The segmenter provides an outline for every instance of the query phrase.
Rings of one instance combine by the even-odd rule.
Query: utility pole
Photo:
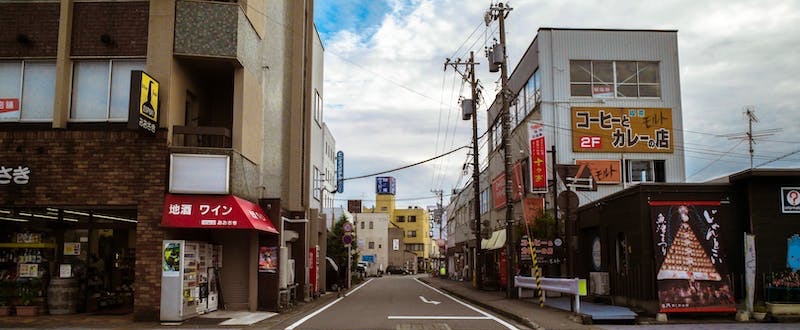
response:
[[[493,51],[493,57],[500,56],[501,86],[501,90],[499,94],[501,101],[502,108],[501,112],[502,120],[502,138],[504,153],[505,190],[506,206],[506,296],[512,298],[516,296],[516,292],[513,282],[514,274],[513,274],[515,258],[514,257],[514,222],[513,213],[511,164],[512,162],[510,140],[510,124],[508,99],[508,81],[506,47],[505,28],[504,19],[509,14],[512,8],[505,6],[502,2],[496,5],[491,5],[489,10],[486,15],[485,20],[487,25],[494,20],[498,20],[499,26],[500,41]]]
[[[473,183],[473,197],[475,232],[475,241],[476,243],[473,268],[475,283],[477,289],[482,289],[482,268],[480,264],[482,259],[481,246],[480,248],[481,236],[480,199],[479,167],[477,117],[477,112],[479,101],[479,96],[478,83],[475,76],[475,69],[474,52],[471,51],[469,61],[464,63],[459,60],[453,63],[448,58],[445,64],[445,71],[448,65],[453,66],[456,71],[460,73],[465,80],[469,80],[471,88],[471,101],[469,105],[470,109],[470,115],[472,122],[472,142],[473,148],[472,153],[473,173],[472,177]],[[458,69],[458,65],[467,65],[467,73],[461,73]],[[466,119],[466,111],[464,111],[464,104],[461,110],[465,112],[461,119]]]
[[[443,192],[440,188],[439,190],[431,190],[438,198],[438,202],[434,211],[434,222],[438,223],[439,227],[439,232],[438,237],[440,241],[442,239],[443,221],[442,217],[443,213],[442,209],[443,205],[442,196]],[[438,252],[437,259],[435,262],[435,270],[438,274],[439,269],[443,266],[442,261],[442,251]],[[437,242],[437,248],[438,246],[438,240]],[[432,238],[432,232],[431,235]]]

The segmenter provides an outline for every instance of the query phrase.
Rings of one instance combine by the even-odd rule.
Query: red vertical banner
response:
[[[500,249],[499,256],[498,268],[499,272],[499,284],[501,287],[505,287],[507,283],[507,267],[506,265],[507,261],[506,252],[506,248],[504,247]]]
[[[309,284],[312,295],[316,293],[319,287],[318,282],[319,276],[318,257],[319,249],[318,245],[313,247],[309,248],[309,263],[310,267],[309,272]]]
[[[547,185],[546,148],[543,125],[540,123],[528,123],[528,131],[530,142],[530,187],[532,193],[547,193],[548,189]]]

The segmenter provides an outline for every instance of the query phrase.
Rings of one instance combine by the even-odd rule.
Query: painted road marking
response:
[[[521,330],[516,327],[505,321],[498,318],[479,309],[478,308],[463,302],[425,283],[416,278],[415,279],[416,281],[425,286],[436,292],[441,294],[451,299],[452,300],[457,302],[468,308],[473,310],[485,316],[486,317],[495,321],[506,327],[507,329],[512,330]]]
[[[352,290],[345,294],[345,298],[346,297],[350,295],[358,290],[373,280],[375,278],[370,278],[370,279],[360,285],[356,287]]]
[[[340,297],[327,305],[297,321],[293,324],[284,329],[287,330],[292,330],[305,322],[311,318],[317,315],[333,305],[344,299],[344,297]],[[353,293],[367,284],[375,278],[372,278],[367,281],[363,283],[347,293],[345,296],[346,297]]]
[[[487,320],[491,318],[483,316],[388,316],[387,319],[409,319],[416,320],[414,319],[423,320]]]
[[[432,300],[428,300],[424,297],[423,296],[419,296],[420,299],[425,303],[437,305],[441,303],[441,302],[436,301]]]

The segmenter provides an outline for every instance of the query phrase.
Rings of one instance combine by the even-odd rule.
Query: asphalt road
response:
[[[280,329],[292,330],[339,329],[355,330],[359,329],[422,330],[471,329],[479,330],[502,329],[528,329],[511,321],[504,320],[450,296],[418,280],[413,276],[390,275],[378,278],[372,278],[363,284],[354,288],[346,295],[320,308],[305,315],[300,315],[281,324]]]

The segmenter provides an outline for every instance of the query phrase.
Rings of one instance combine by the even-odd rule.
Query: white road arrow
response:
[[[437,305],[441,303],[441,302],[431,300],[427,300],[425,297],[421,296],[418,297],[425,303]]]

